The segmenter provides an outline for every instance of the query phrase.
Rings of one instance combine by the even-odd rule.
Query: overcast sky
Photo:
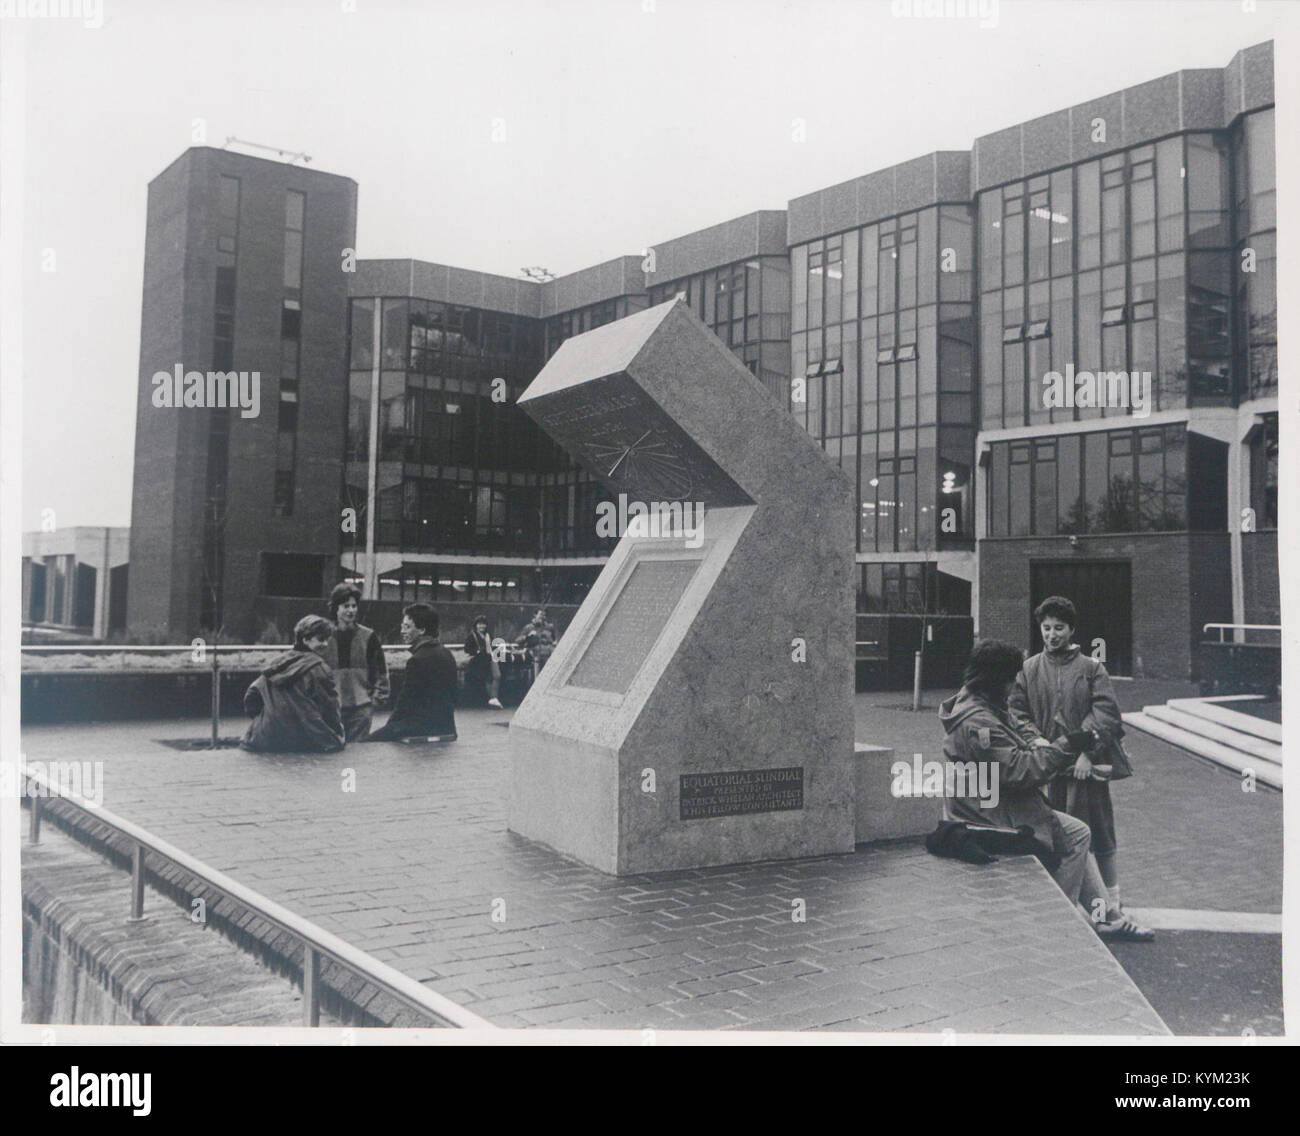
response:
[[[359,183],[358,253],[362,257],[414,257],[509,275],[530,264],[566,273],[759,208],[783,208],[789,198],[938,149],[965,149],[981,135],[1178,69],[1225,66],[1238,49],[1275,37],[1300,5],[1236,0],[1040,0],[997,3],[995,27],[976,19],[896,17],[890,2],[787,0],[308,0],[292,3],[197,0],[103,0],[103,27],[87,28],[78,19],[3,20],[7,65],[20,51],[25,67],[25,143],[20,150],[10,101],[5,158],[23,166],[24,529],[37,528],[42,508],[55,508],[58,526],[129,523],[147,182],[191,144],[194,119],[205,120],[207,144],[221,146],[229,135],[311,154],[315,168],[350,176]],[[504,120],[505,140],[493,142],[493,119]],[[795,119],[806,120],[806,139],[794,141]]]

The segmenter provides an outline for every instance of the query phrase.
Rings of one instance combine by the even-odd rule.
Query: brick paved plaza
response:
[[[267,757],[236,750],[177,752],[158,741],[203,733],[196,721],[32,728],[23,737],[27,758],[104,760],[105,805],[502,1026],[691,1029],[716,1028],[1161,1033],[1167,1028],[1119,966],[1032,859],[1013,858],[982,868],[933,858],[916,842],[861,846],[854,855],[639,877],[611,878],[513,835],[505,827],[507,712],[461,712],[461,741],[444,747],[355,746],[336,756]],[[1149,737],[1131,739],[1138,775],[1115,791],[1129,905],[1280,911],[1281,797],[1242,793],[1234,780]],[[859,695],[859,736],[933,752],[933,717],[899,709],[904,695]],[[1231,847],[1249,833],[1251,856],[1224,854]],[[806,923],[792,920],[795,899],[805,901]],[[356,792],[342,791],[348,769],[356,772]]]

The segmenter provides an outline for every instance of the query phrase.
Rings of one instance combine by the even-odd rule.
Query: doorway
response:
[[[1041,638],[1031,610],[1050,595],[1066,596],[1074,603],[1080,620],[1074,638],[1084,652],[1101,658],[1111,675],[1131,676],[1132,671],[1131,562],[1114,560],[1069,560],[1030,561],[1030,635],[1031,653],[1041,648]],[[1098,640],[1104,641],[1104,658],[1096,650]]]

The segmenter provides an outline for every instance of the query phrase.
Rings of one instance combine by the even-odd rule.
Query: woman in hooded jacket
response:
[[[296,623],[294,648],[276,658],[249,687],[244,698],[244,708],[253,720],[240,744],[242,748],[260,752],[332,752],[344,748],[345,737],[336,687],[330,670],[321,655],[329,643],[334,628],[325,617],[310,615]]]

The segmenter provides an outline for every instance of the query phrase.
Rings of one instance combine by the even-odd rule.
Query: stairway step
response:
[[[1282,730],[1280,724],[1232,710],[1220,704],[1223,700],[1212,702],[1200,698],[1169,699],[1168,706],[1278,744],[1282,742]],[[1243,701],[1251,700],[1262,701],[1258,696],[1239,696],[1232,699]]]
[[[1191,714],[1180,708],[1166,705],[1153,705],[1142,708],[1144,714],[1232,748],[1240,750],[1251,756],[1280,765],[1282,761],[1282,747],[1275,743],[1221,724],[1211,719]]]
[[[1253,770],[1258,781],[1267,786],[1280,790],[1282,786],[1282,772],[1280,766],[1256,759],[1242,752],[1148,715],[1143,712],[1123,714],[1124,725],[1141,730],[1226,768],[1239,773],[1248,768]]]

